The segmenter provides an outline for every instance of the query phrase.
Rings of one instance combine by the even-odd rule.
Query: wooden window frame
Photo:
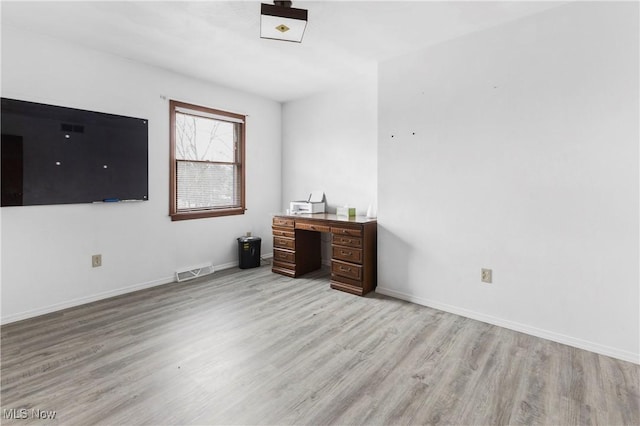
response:
[[[236,215],[244,214],[246,209],[245,198],[245,171],[246,167],[245,158],[245,154],[246,116],[221,110],[191,104],[173,100],[170,100],[170,199],[169,214],[172,221]],[[240,206],[220,208],[209,208],[186,210],[178,210],[177,205],[177,169],[176,148],[176,112],[177,108],[182,108],[213,115],[232,118],[235,123],[238,120],[243,120],[240,124],[240,136],[238,141],[240,153],[238,160],[239,164],[241,181],[240,186]]]

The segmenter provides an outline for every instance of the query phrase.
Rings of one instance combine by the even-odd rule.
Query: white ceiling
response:
[[[260,1],[113,1],[35,2],[1,1],[2,25],[10,25],[177,72],[181,74],[254,93],[282,102],[306,96],[355,78],[375,66],[377,62],[414,51],[476,31],[559,6],[565,2],[406,1],[294,1],[293,7],[308,9],[309,19],[303,42],[297,43],[260,39]]]

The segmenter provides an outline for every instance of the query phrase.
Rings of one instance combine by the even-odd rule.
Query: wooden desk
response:
[[[375,289],[377,280],[377,220],[360,217],[339,217],[334,214],[319,213],[313,214],[279,215],[273,217],[272,225],[274,254],[272,271],[281,274],[295,278],[321,267],[321,247],[320,232],[332,233],[331,258],[331,288],[359,295],[363,295]]]

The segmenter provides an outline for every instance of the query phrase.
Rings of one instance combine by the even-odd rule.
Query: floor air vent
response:
[[[176,272],[176,278],[177,282],[181,282],[197,278],[206,275],[211,274],[215,271],[212,263],[208,263],[202,265],[194,266],[189,268],[178,270]]]

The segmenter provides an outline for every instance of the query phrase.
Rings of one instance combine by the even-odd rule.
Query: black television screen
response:
[[[85,203],[111,201],[148,200],[148,120],[3,98],[1,102],[1,206],[16,206]]]

